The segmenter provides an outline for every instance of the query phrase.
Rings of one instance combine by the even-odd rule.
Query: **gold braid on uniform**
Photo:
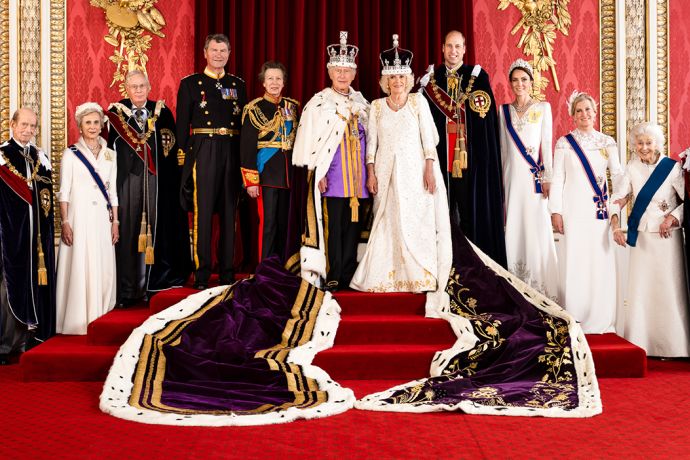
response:
[[[460,120],[459,114],[460,108],[470,96],[476,77],[472,74],[465,90],[461,94],[459,91],[462,81],[462,76],[458,77],[455,70],[448,75],[447,85],[448,87],[448,95],[451,101],[450,103],[446,103],[441,94],[443,90],[437,86],[433,73],[430,80],[432,96],[438,105],[450,112],[455,112],[458,116],[458,127],[454,149],[452,169],[452,177],[458,178],[462,178],[462,171],[468,167],[467,151],[465,135],[465,130]]]
[[[257,102],[264,98],[258,98],[246,105],[243,112],[242,123],[244,123],[247,116],[252,124],[259,132],[257,138],[261,139],[272,133],[272,138],[265,140],[260,140],[257,146],[259,149],[269,147],[278,148],[282,150],[291,150],[294,142],[296,130],[294,126],[288,136],[285,121],[286,121],[280,108],[275,113],[272,119],[268,119],[258,105]],[[276,141],[279,135],[281,140]]]

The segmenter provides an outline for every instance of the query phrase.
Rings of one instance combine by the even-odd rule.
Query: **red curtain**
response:
[[[418,78],[431,63],[440,63],[443,37],[447,31],[457,29],[464,33],[469,42],[465,62],[474,62],[471,0],[220,0],[214,1],[196,0],[195,31],[197,71],[203,70],[205,63],[202,51],[205,38],[209,33],[225,33],[229,37],[232,49],[228,70],[246,80],[249,98],[257,97],[264,93],[256,78],[262,63],[272,58],[283,62],[288,69],[288,80],[284,94],[300,100],[303,104],[314,94],[329,84],[326,69],[326,45],[339,42],[339,30],[349,31],[348,42],[359,47],[358,74],[353,86],[362,92],[369,101],[382,95],[378,85],[380,73],[379,52],[392,46],[392,33],[400,34],[400,46],[414,53],[412,68]]]

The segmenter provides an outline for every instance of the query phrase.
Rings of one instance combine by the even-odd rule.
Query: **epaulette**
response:
[[[245,80],[244,79],[234,74],[228,73],[226,73],[226,76],[229,76],[237,79],[243,82],[244,84]]]
[[[298,100],[288,97],[284,97],[284,99],[295,105],[300,106],[300,102]]]
[[[199,76],[200,75],[205,75],[202,73],[192,73],[182,78],[181,81],[185,81],[184,80]]]
[[[132,115],[131,110],[123,104],[120,102],[113,102],[115,103],[111,103],[108,107],[108,111],[113,111],[114,109],[120,112],[122,112],[129,117]]]
[[[481,65],[477,64],[478,65],[475,65],[472,71],[471,75],[475,77],[479,76],[480,73],[482,69],[481,70]]]
[[[7,141],[3,142],[1,145],[0,143],[0,148],[7,147],[5,146],[9,145],[9,141]]]
[[[264,98],[262,96],[251,101],[245,105],[243,109],[242,118],[241,122],[244,123],[245,118],[248,113],[250,110],[254,110],[257,106],[259,101],[260,101]]]

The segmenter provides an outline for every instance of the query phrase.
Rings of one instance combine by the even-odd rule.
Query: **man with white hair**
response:
[[[117,152],[118,171],[117,188],[120,205],[120,240],[116,247],[117,275],[117,307],[125,307],[145,298],[147,293],[183,285],[191,273],[191,255],[184,248],[189,246],[188,219],[177,198],[179,192],[181,172],[177,159],[176,127],[172,112],[162,100],[156,101],[147,99],[151,88],[147,75],[139,69],[128,72],[125,79],[125,87],[128,97],[110,105],[107,115],[111,126],[107,145]]]
[[[0,365],[9,364],[11,354],[21,353],[33,344],[31,340],[44,341],[55,333],[55,314],[54,219],[50,160],[46,153],[31,144],[37,128],[37,116],[31,109],[21,108],[14,113],[10,123],[12,138],[0,146]]]
[[[357,267],[357,249],[360,233],[360,224],[364,219],[360,210],[361,200],[370,197],[366,188],[366,136],[364,128],[367,124],[369,105],[360,92],[356,91],[350,86],[355,77],[357,66],[355,61],[358,51],[356,46],[347,44],[347,32],[340,32],[340,43],[327,46],[329,61],[327,66],[332,85],[316,94],[305,106],[297,132],[293,153],[293,164],[307,167],[310,172],[310,187],[307,212],[308,220],[301,250],[301,269],[303,278],[320,286],[325,279],[325,288],[332,291],[348,287]]]

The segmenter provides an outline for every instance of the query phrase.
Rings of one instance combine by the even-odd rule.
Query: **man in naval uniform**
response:
[[[117,278],[117,306],[125,307],[145,298],[146,293],[183,285],[191,273],[191,258],[189,252],[181,249],[189,246],[189,231],[187,215],[181,207],[177,198],[179,193],[181,169],[177,161],[176,130],[173,114],[163,101],[147,100],[151,88],[147,75],[140,70],[132,70],[126,75],[125,86],[128,98],[111,104],[107,113],[110,123],[108,146],[117,152],[118,171],[117,190],[119,201],[120,240],[116,246]]]
[[[241,169],[243,184],[249,196],[257,201],[257,208],[259,216],[259,255],[261,259],[277,253],[283,259],[287,232],[290,191],[292,180],[292,151],[299,112],[299,101],[281,96],[287,77],[286,69],[281,62],[269,61],[262,65],[259,80],[265,88],[264,96],[256,99],[246,105],[243,112],[241,140]]]
[[[212,215],[217,211],[220,222],[220,238],[218,251],[219,277],[220,284],[231,284],[234,280],[233,261],[234,257],[235,213],[240,183],[239,139],[242,111],[246,101],[245,81],[224,71],[230,54],[229,39],[223,34],[214,34],[207,37],[204,48],[204,56],[208,64],[203,73],[193,74],[182,79],[178,90],[177,111],[178,144],[180,148],[178,159],[184,163],[181,188],[181,198],[184,209],[193,212],[192,249],[195,267],[194,287],[201,290],[207,287],[212,268],[211,254]]]
[[[331,291],[348,287],[357,265],[357,248],[363,214],[361,210],[362,200],[370,197],[366,188],[366,136],[364,128],[367,124],[369,105],[362,95],[350,86],[355,77],[358,47],[347,44],[347,32],[340,32],[340,43],[327,46],[329,61],[326,68],[333,85],[316,94],[305,106],[301,117],[293,152],[293,164],[309,168],[311,184],[307,205],[307,222],[301,250],[301,276],[314,284],[322,285],[325,279],[325,288]]]
[[[21,353],[37,341],[42,342],[55,334],[55,267],[52,188],[50,160],[46,154],[30,143],[37,129],[37,116],[31,109],[22,108],[15,112],[10,123],[12,138],[0,146],[0,364],[9,364],[9,354]]]
[[[504,226],[502,171],[496,106],[488,75],[480,66],[463,64],[465,49],[465,38],[459,31],[451,31],[446,35],[442,49],[445,63],[435,66],[431,65],[420,81],[421,89],[429,101],[433,117],[440,136],[437,152],[448,190],[451,219],[459,224],[466,236],[484,252],[501,265],[506,267],[506,258]]]

